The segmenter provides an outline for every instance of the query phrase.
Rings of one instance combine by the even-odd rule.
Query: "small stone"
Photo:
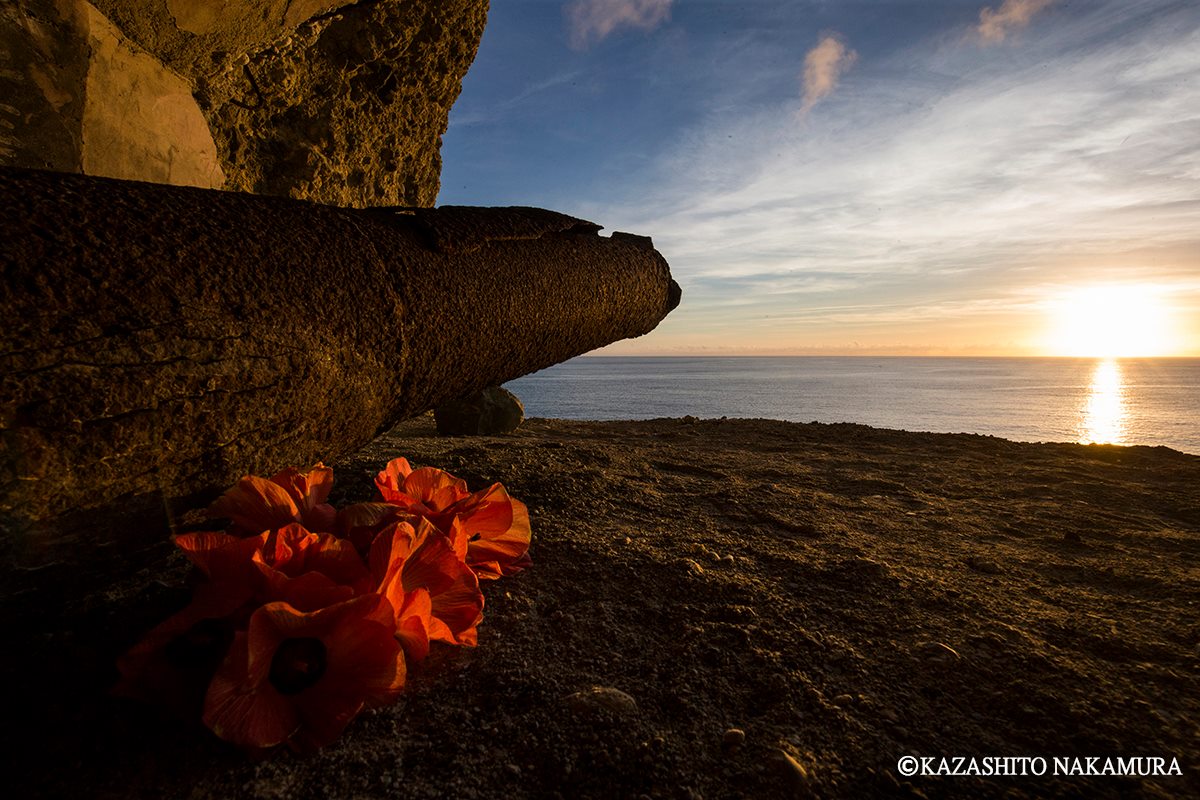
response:
[[[849,694],[839,694],[833,698],[833,703],[838,706],[843,707],[851,705],[854,703],[854,697]]]
[[[506,765],[506,770],[513,775],[519,777],[521,774],[521,769],[519,765],[511,763]]]
[[[574,693],[565,698],[565,702],[570,709],[579,714],[589,715],[599,712],[607,712],[626,716],[638,714],[638,708],[634,698],[622,691],[612,687],[595,686],[588,689]]]
[[[873,578],[880,578],[886,576],[889,572],[889,567],[886,563],[877,561],[866,557],[855,557],[844,563],[846,568],[864,577]]]
[[[721,562],[727,566],[735,566],[735,557],[732,555],[727,555],[721,558]]]
[[[738,728],[729,728],[724,733],[722,739],[722,746],[725,751],[733,751],[739,748],[744,744],[746,736],[744,731]]]
[[[798,791],[807,786],[809,776],[806,768],[787,752],[781,749],[777,749],[773,759],[777,772],[784,783],[794,791]]]
[[[884,709],[880,712],[880,716],[887,721],[894,724],[899,722],[899,716],[893,709]]]
[[[972,569],[987,574],[998,574],[1002,572],[1000,565],[995,561],[978,557],[969,557],[966,564]]]
[[[703,576],[705,571],[699,563],[693,560],[685,559],[684,562],[688,570],[692,573],[698,576]]]

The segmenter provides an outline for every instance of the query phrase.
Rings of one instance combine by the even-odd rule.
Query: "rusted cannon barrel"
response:
[[[332,460],[355,450],[394,423],[464,394],[526,374],[618,340],[648,333],[679,301],[679,290],[649,239],[621,234],[601,238],[595,224],[540,209],[448,207],[434,210],[349,210],[277,198],[7,168],[0,171],[0,240],[3,251],[0,341],[0,520],[9,550],[35,564],[53,556],[45,550],[96,509],[146,512],[165,529],[181,508],[201,502],[245,473]]]

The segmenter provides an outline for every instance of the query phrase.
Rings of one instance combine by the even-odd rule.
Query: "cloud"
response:
[[[857,53],[847,47],[840,37],[835,34],[826,34],[815,47],[808,52],[805,58],[803,77],[804,99],[802,113],[807,113],[818,101],[827,96],[834,90],[840,77],[857,59]]]
[[[766,314],[761,336],[778,342],[811,341],[816,329],[785,321],[825,307],[854,306],[854,319],[814,319],[813,325],[847,324],[842,335],[857,337],[873,314],[890,320],[893,307],[945,308],[961,315],[969,302],[1009,302],[1015,289],[1039,284],[1134,280],[1159,282],[1180,296],[1195,297],[1200,264],[1200,148],[1200,99],[1194,79],[1200,72],[1200,32],[1193,9],[1171,3],[1163,13],[1145,14],[1116,2],[1072,19],[1021,51],[982,51],[948,40],[938,49],[925,42],[875,63],[835,114],[821,115],[798,127],[790,105],[733,108],[681,135],[622,203],[573,211],[617,229],[651,234],[684,285],[685,303],[675,314],[700,345],[718,342]],[[1034,314],[1013,301],[1011,314]],[[723,302],[733,293],[739,295],[736,307]]]
[[[569,27],[571,46],[577,49],[583,49],[622,28],[635,28],[650,31],[669,18],[673,0],[574,0],[565,9]]]
[[[992,7],[985,7],[980,12],[980,21],[976,30],[983,41],[987,43],[998,43],[1003,41],[1010,31],[1027,26],[1035,14],[1052,4],[1056,0],[1004,0],[999,9],[994,11]]]

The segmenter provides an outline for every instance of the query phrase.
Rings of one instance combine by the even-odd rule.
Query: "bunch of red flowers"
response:
[[[174,541],[196,568],[191,604],[152,630],[118,662],[122,676],[117,692],[155,702],[185,717],[198,718],[220,737],[254,752],[285,743],[301,752],[331,743],[360,710],[394,702],[404,685],[409,661],[421,662],[433,641],[475,646],[484,600],[478,582],[512,574],[529,565],[530,524],[527,509],[499,484],[471,494],[465,482],[435,468],[412,469],[405,458],[391,461],[375,480],[382,500],[334,508],[326,502],[333,484],[333,471],[320,463],[304,474],[292,467],[268,479],[247,475],[208,508],[208,517],[230,520],[226,531],[178,535]]]

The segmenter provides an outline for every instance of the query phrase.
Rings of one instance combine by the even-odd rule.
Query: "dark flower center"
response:
[[[164,653],[169,662],[179,668],[214,668],[224,657],[234,637],[233,625],[227,620],[211,618],[202,620],[172,640],[166,645]]]
[[[312,686],[319,681],[327,668],[326,648],[323,642],[316,638],[289,638],[280,644],[272,661],[269,677],[270,682],[282,695],[294,695]]]

